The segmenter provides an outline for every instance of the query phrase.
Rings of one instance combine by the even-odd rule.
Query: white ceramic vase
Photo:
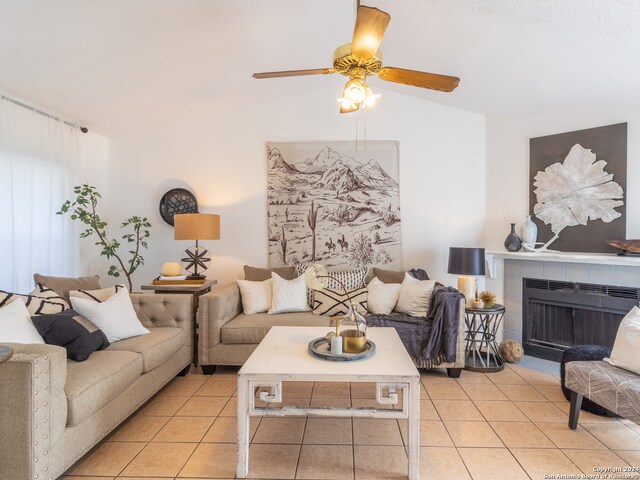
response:
[[[532,248],[534,248],[536,243],[537,237],[537,226],[531,219],[531,215],[528,215],[526,220],[523,224],[521,228],[521,239],[523,243]]]

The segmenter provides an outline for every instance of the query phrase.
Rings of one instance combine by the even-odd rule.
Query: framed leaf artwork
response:
[[[627,123],[612,125],[530,139],[530,211],[533,221],[538,225],[538,242],[544,243],[549,249],[572,252],[613,253],[617,250],[605,243],[611,239],[626,239],[626,211],[625,200],[627,169]]]

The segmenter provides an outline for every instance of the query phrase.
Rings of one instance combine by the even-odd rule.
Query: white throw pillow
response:
[[[273,314],[297,312],[303,312],[309,310],[305,280],[304,276],[300,276],[292,280],[286,280],[275,273],[272,273],[272,302],[271,307],[268,313]]]
[[[238,280],[238,285],[240,290],[244,314],[253,314],[265,312],[270,309],[272,301],[272,279],[268,279],[264,281],[258,281]]]
[[[623,319],[618,329],[610,358],[605,358],[604,361],[610,364],[635,373],[640,375],[640,308],[634,307]]]
[[[79,314],[84,316],[92,322],[100,329],[104,332],[110,342],[114,342],[149,333],[149,332],[141,323],[136,314],[128,292],[126,288],[120,290],[103,302],[94,301],[94,300],[76,297],[71,297],[72,306]]]
[[[421,281],[416,279],[408,273],[405,273],[404,279],[401,285],[399,297],[395,309],[395,311],[413,316],[418,316],[423,317],[427,315],[433,290],[435,286],[435,281],[431,280],[427,280]]]
[[[400,294],[401,284],[390,283],[386,284],[384,283],[375,276],[369,283],[367,289],[368,289],[367,306],[368,311],[373,314],[378,314],[387,315],[391,313],[397,304]]]
[[[27,344],[44,344],[45,342],[33,324],[30,314],[22,298],[18,298],[7,305],[0,308],[0,342],[9,342]]]

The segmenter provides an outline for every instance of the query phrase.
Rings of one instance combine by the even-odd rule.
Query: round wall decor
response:
[[[165,222],[172,226],[174,225],[174,215],[179,214],[183,214],[198,213],[198,205],[195,195],[190,191],[183,188],[175,188],[166,192],[162,197],[159,204],[159,211],[162,218]]]

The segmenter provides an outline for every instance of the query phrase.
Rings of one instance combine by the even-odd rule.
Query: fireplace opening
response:
[[[560,362],[563,351],[575,345],[594,344],[612,347],[620,322],[632,307],[640,304],[640,288],[559,281],[529,278],[523,278],[523,345],[525,353],[536,357]]]

